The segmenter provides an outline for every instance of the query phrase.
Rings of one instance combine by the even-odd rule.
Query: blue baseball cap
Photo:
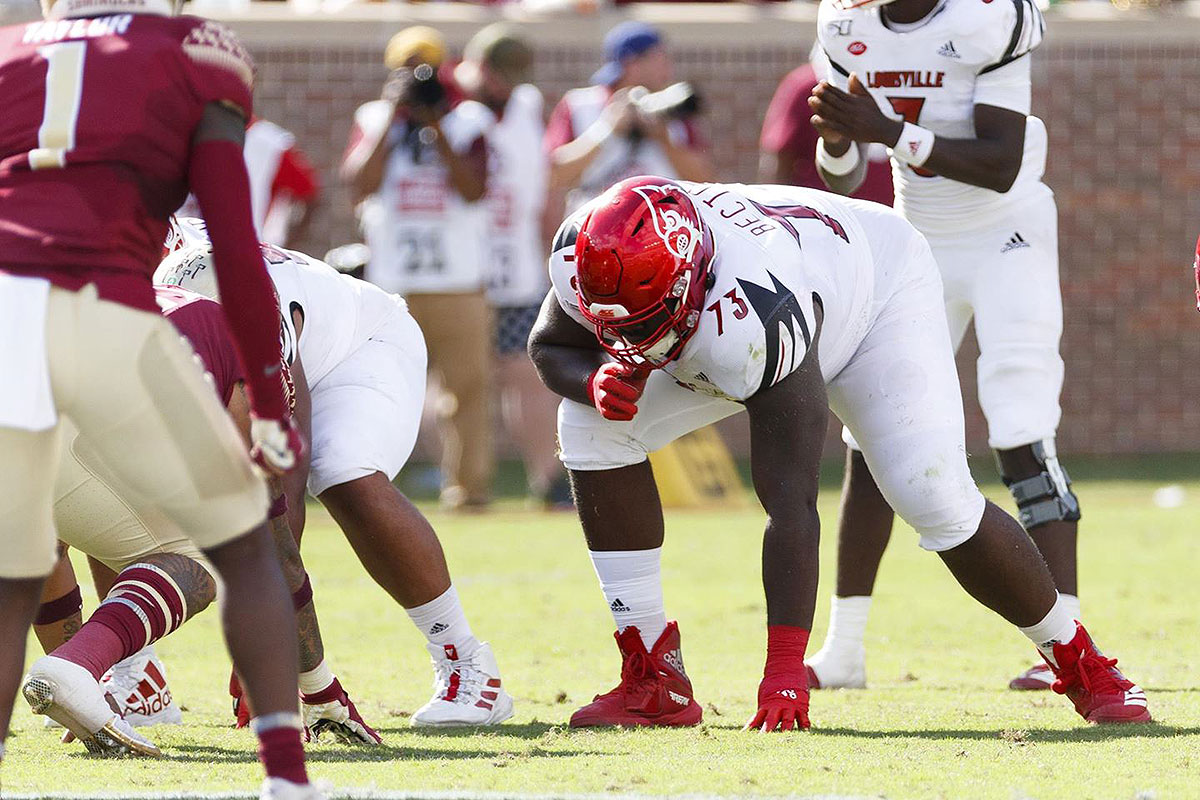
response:
[[[641,55],[660,44],[662,39],[660,32],[654,27],[642,22],[630,20],[618,24],[605,35],[603,46],[605,62],[591,77],[592,85],[611,86],[619,80],[623,72],[624,62]]]

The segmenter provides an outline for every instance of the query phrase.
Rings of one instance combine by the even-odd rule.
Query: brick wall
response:
[[[1200,450],[1200,338],[1191,301],[1190,253],[1200,226],[1200,20],[1180,17],[1084,21],[1051,16],[1050,35],[1035,61],[1035,112],[1046,120],[1052,140],[1047,181],[1058,195],[1065,316],[1063,348],[1067,369],[1060,443],[1065,452],[1113,453]],[[385,38],[417,14],[445,30],[458,45],[493,12],[434,6],[414,10],[374,9],[368,19],[277,22],[236,20],[259,62],[258,112],[293,130],[324,176],[326,191],[307,247],[316,253],[356,237],[348,197],[337,181],[336,168],[356,105],[377,96],[384,74],[379,58]],[[701,87],[709,104],[707,130],[722,180],[753,181],[757,165],[757,136],[765,108],[780,76],[807,56],[813,29],[811,8],[781,9],[643,9],[633,12],[665,25],[680,75]],[[537,47],[536,81],[553,104],[565,89],[582,84],[599,61],[597,40],[614,18],[529,22],[528,30]],[[986,432],[973,395],[975,347],[968,345],[960,357],[971,451],[986,450]],[[743,447],[742,425],[733,425],[729,435]]]

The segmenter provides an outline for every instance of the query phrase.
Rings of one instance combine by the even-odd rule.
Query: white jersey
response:
[[[448,171],[439,158],[432,142],[424,142],[404,125],[393,125],[392,106],[383,100],[366,103],[355,113],[355,126],[371,138],[384,134],[394,139],[379,191],[363,204],[361,222],[372,256],[366,268],[366,279],[389,291],[404,293],[470,292],[483,288],[485,281],[484,247],[487,228],[487,208],[483,202],[467,203],[450,185]],[[490,110],[475,101],[464,101],[445,114],[440,127],[455,152],[464,153],[476,142],[484,138],[496,119]]]
[[[488,241],[488,296],[493,305],[504,307],[538,305],[548,289],[544,267],[545,249],[541,237],[541,216],[544,206],[548,170],[541,144],[544,133],[543,112],[544,100],[539,90],[532,85],[522,84],[514,89],[500,118],[487,136],[489,177],[486,201],[489,212],[490,231]]]
[[[974,106],[980,103],[1030,114],[1030,52],[1040,44],[1044,29],[1044,19],[1033,0],[943,0],[928,16],[916,23],[901,26],[884,18],[882,7],[842,10],[831,0],[822,0],[818,16],[818,39],[831,68],[830,81],[845,89],[850,72],[856,73],[884,112],[931,130],[941,137],[974,138]],[[1022,167],[1012,188],[1005,194],[931,174],[892,158],[896,208],[921,231],[929,235],[949,234],[985,226],[1034,193],[1049,193],[1042,183],[1048,142],[1044,124],[1035,117],[1028,118]]]
[[[820,303],[824,317],[819,340],[819,360],[827,383],[846,365],[869,329],[874,291],[875,266],[870,246],[854,211],[855,201],[817,190],[787,186],[679,183],[690,195],[714,238],[713,283],[706,295],[698,328],[677,358],[662,370],[687,389],[740,402],[783,379],[800,366],[817,331],[813,306]],[[565,313],[590,330],[578,307],[573,256],[574,240],[590,205],[568,218],[556,236],[549,269],[556,297]]]
[[[657,175],[674,179],[677,174],[661,144],[644,137],[638,140],[614,135],[606,139],[597,156],[584,170],[578,186],[568,193],[566,204],[568,211],[573,211],[621,180],[640,175]],[[570,89],[561,100],[569,108],[572,130],[577,138],[599,119],[612,94],[611,90],[603,85]],[[690,137],[687,125],[679,120],[668,120],[667,125],[668,136],[675,144],[687,144]]]
[[[396,312],[405,308],[402,298],[387,293],[372,284],[341,274],[323,262],[300,253],[261,243],[260,249],[276,292],[282,317],[281,343],[284,360],[291,364],[299,354],[310,389],[317,386],[324,377],[362,345]],[[203,219],[176,219],[167,241],[167,249],[172,251],[155,272],[154,283],[175,285],[213,299],[219,299],[211,259],[211,249]],[[293,315],[299,315],[303,322],[298,336]]]

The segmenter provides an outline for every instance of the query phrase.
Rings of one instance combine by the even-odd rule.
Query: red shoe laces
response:
[[[1122,678],[1114,668],[1118,662],[1115,658],[1107,658],[1090,647],[1079,659],[1076,666],[1077,683],[1092,695],[1106,695],[1123,694],[1132,684]]]
[[[648,684],[657,680],[658,674],[651,657],[648,653],[639,650],[630,654],[622,666],[622,684],[627,694],[646,691]]]

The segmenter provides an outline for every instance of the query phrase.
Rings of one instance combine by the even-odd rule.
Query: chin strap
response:
[[[178,14],[182,3],[175,0],[57,0],[52,2],[46,15],[47,19],[59,19],[98,16],[113,13],[135,13],[171,16]]]

